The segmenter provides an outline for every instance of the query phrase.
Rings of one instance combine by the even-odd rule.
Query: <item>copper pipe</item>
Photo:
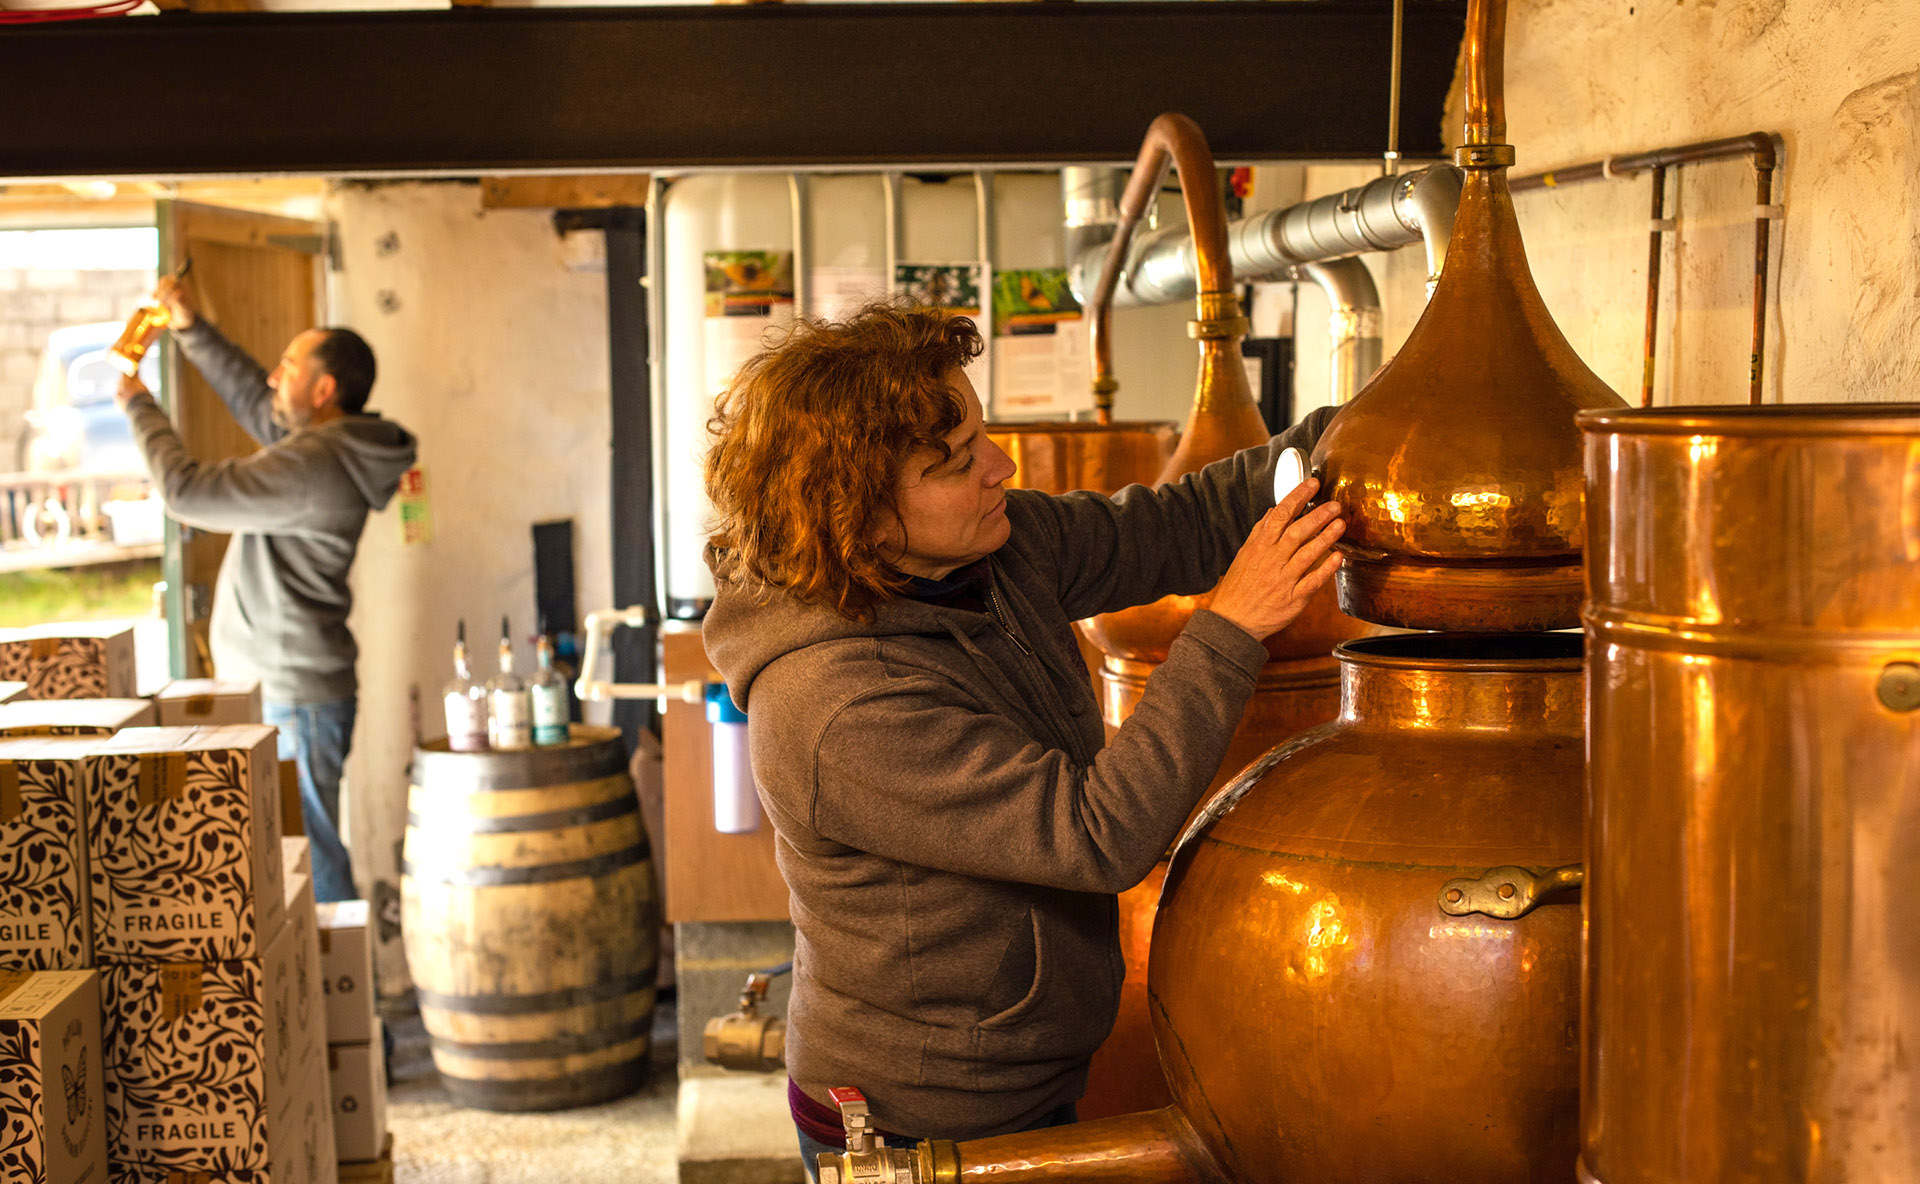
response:
[[[1655,171],[1658,188],[1660,171],[1668,167],[1745,156],[1751,157],[1756,173],[1755,264],[1752,338],[1749,378],[1749,402],[1755,406],[1761,403],[1766,306],[1772,213],[1771,208],[1772,175],[1778,166],[1773,134],[1756,132],[1745,135],[1611,157],[1602,160],[1512,178],[1509,187],[1512,193],[1629,176],[1642,171]],[[1648,371],[1644,378],[1642,406],[1651,406],[1652,322],[1657,296],[1650,291],[1647,361]],[[1657,197],[1655,219],[1661,217]],[[1657,272],[1657,260],[1650,271]]]
[[[934,1166],[932,1184],[952,1184],[988,1180],[1071,1181],[1075,1184],[1212,1184],[1225,1178],[1182,1113],[1172,1107],[1120,1117],[958,1143],[931,1141],[921,1144],[920,1161]]]
[[[1465,45],[1465,69],[1464,92],[1466,111],[1464,142],[1468,145],[1493,145],[1506,143],[1507,125],[1504,102],[1504,48],[1507,0],[1483,0],[1469,5]]]
[[[1666,166],[1655,166],[1652,170],[1652,191],[1649,236],[1650,240],[1647,291],[1647,309],[1643,361],[1643,380],[1640,406],[1652,406],[1655,375],[1655,362],[1659,299],[1659,286],[1662,256]]]
[[[1177,170],[1195,250],[1195,266],[1200,280],[1196,336],[1224,338],[1236,342],[1246,334],[1232,282],[1232,271],[1227,248],[1225,212],[1213,158],[1200,127],[1186,116],[1170,112],[1159,116],[1149,127],[1120,205],[1120,216],[1097,287],[1087,305],[1094,394],[1100,423],[1110,423],[1113,395],[1118,388],[1112,367],[1111,316],[1113,296],[1135,227],[1156,196],[1169,164]]]

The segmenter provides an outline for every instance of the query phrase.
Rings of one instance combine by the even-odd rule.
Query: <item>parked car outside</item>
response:
[[[107,351],[124,327],[118,322],[98,322],[55,329],[49,334],[34,385],[33,398],[16,450],[16,469],[25,472],[49,472],[76,469],[104,472],[143,472],[144,461],[132,438],[130,425],[113,398],[121,374],[109,361]],[[151,389],[158,389],[159,350],[151,350],[142,361],[138,377]]]

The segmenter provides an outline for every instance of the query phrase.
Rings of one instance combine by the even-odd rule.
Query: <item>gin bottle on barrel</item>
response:
[[[520,750],[532,747],[531,706],[526,686],[513,670],[513,655],[508,619],[503,615],[501,640],[499,646],[499,672],[487,681],[486,687],[489,710],[489,745],[496,750]]]
[[[453,652],[454,676],[443,689],[443,703],[449,748],[454,751],[485,751],[488,747],[488,714],[486,689],[471,678],[466,645],[464,619],[458,623],[456,641]]]
[[[550,636],[543,629],[536,641],[536,669],[529,681],[531,708],[532,741],[535,746],[553,746],[566,744],[569,738],[570,705],[566,680],[553,666],[554,650]]]

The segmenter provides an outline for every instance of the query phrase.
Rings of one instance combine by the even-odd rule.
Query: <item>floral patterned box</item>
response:
[[[0,1177],[10,1184],[73,1184],[104,1179],[107,1169],[102,1079],[99,979],[93,970],[0,974]]]
[[[283,924],[260,958],[213,962],[103,964],[106,1128],[111,1160],[193,1170],[264,1168],[270,1165],[272,1127],[299,1100],[310,1072],[298,1064],[297,1024],[304,1002],[295,957],[298,933]]]
[[[332,1144],[330,1114],[326,1107],[324,1078],[309,1079],[301,1096],[273,1126],[269,1139],[269,1164],[262,1168],[183,1167],[124,1161],[112,1161],[107,1184],[337,1184],[339,1164]]]
[[[202,728],[135,728],[95,742],[99,773],[87,782],[86,816],[95,957],[100,961],[208,962],[257,957],[282,924],[284,897],[275,730],[261,724]]]
[[[322,981],[323,967],[317,918],[310,877],[304,873],[288,877],[285,898],[286,924],[291,931],[297,995],[294,1006],[291,1036],[292,1060],[296,1072],[313,1072],[325,1056],[328,1039],[326,1004]]]
[[[153,697],[161,726],[205,726],[262,722],[262,702],[258,680],[231,680],[191,679],[171,681]]]
[[[144,699],[89,698],[65,700],[26,699],[0,705],[0,736],[11,737],[36,736],[104,736],[129,727],[153,726],[158,719],[154,703]]]
[[[133,628],[123,623],[68,623],[0,630],[0,679],[27,683],[26,697],[37,699],[109,698],[136,698],[135,646]]]
[[[0,739],[0,970],[77,970],[94,965],[89,925],[90,893],[82,810],[96,739]]]

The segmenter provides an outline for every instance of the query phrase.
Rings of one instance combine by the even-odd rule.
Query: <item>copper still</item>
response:
[[[1176,168],[1185,202],[1198,275],[1197,314],[1188,331],[1201,347],[1193,411],[1177,448],[1156,476],[1155,484],[1173,480],[1270,438],[1247,380],[1240,344],[1248,329],[1233,284],[1224,206],[1212,157],[1200,128],[1184,116],[1168,113],[1151,124],[1121,202],[1121,216],[1099,282],[1087,303],[1096,396],[1110,397],[1117,384],[1112,371],[1110,326],[1114,293],[1133,232],[1158,190],[1169,164]],[[1330,653],[1339,641],[1365,633],[1367,627],[1340,614],[1332,594],[1322,594],[1294,624],[1267,641],[1271,657],[1214,783],[1215,789],[1260,752],[1286,736],[1331,718],[1337,709],[1337,670]],[[1102,713],[1110,730],[1130,716],[1149,677],[1193,613],[1210,602],[1210,592],[1166,597],[1154,603],[1098,617],[1087,623],[1087,635],[1105,654],[1100,673]]]
[[[1920,1080],[1912,1066],[1920,1033],[1920,933],[1908,886],[1920,859],[1920,405],[1853,404],[1623,411],[1585,414],[1588,518],[1587,627],[1592,663],[1587,974],[1580,1179],[1590,1184],[1721,1181],[1749,1184],[1920,1180]]]
[[[1581,410],[1626,405],[1586,367],[1551,320],[1531,277],[1505,177],[1515,152],[1506,142],[1503,84],[1505,0],[1475,0],[1469,6],[1465,52],[1466,143],[1455,154],[1465,177],[1444,271],[1426,310],[1399,352],[1334,422],[1317,446],[1312,464],[1323,476],[1324,492],[1346,507],[1345,562],[1336,579],[1341,607],[1362,619],[1411,628],[1499,631],[1570,628],[1579,623],[1583,529],[1580,438],[1573,416]]]

